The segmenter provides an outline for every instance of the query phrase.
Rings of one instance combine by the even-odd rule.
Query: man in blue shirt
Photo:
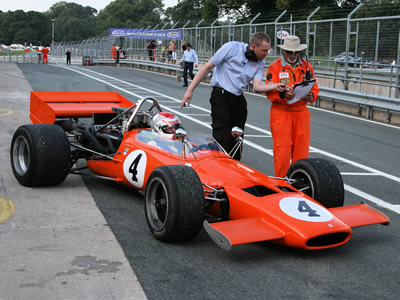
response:
[[[184,95],[181,104],[182,108],[191,103],[194,90],[206,75],[216,66],[210,84],[213,88],[210,98],[213,134],[214,137],[228,153],[229,153],[236,143],[236,138],[232,137],[231,131],[234,126],[238,126],[244,130],[247,117],[247,103],[243,94],[246,87],[253,80],[253,88],[255,92],[264,93],[276,90],[283,92],[286,86],[280,83],[269,85],[263,84],[264,64],[264,58],[269,54],[271,41],[266,34],[260,32],[254,34],[251,38],[249,44],[233,41],[224,44],[215,54],[199,71]],[[241,155],[241,151],[237,151],[234,158],[240,161]]]
[[[192,48],[190,43],[186,43],[186,48],[180,61],[181,65],[182,63],[184,64],[183,69],[184,67],[183,73],[184,83],[183,87],[188,87],[187,72],[189,69],[189,74],[192,80],[193,80],[194,77],[193,72],[193,66],[197,67],[198,63],[198,57],[196,51]]]

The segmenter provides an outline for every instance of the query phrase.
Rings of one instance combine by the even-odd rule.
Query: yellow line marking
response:
[[[0,198],[0,223],[1,223],[5,221],[11,217],[14,214],[15,208],[14,204],[9,200],[5,198],[1,197]]]
[[[13,114],[14,112],[12,110],[4,109],[0,109],[0,116],[4,116]]]

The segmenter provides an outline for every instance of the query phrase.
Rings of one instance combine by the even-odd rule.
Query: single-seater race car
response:
[[[309,250],[330,248],[346,244],[352,236],[352,227],[376,224],[388,225],[390,221],[385,214],[363,203],[358,205],[344,206],[344,189],[341,175],[333,163],[321,158],[311,158],[298,161],[291,166],[285,178],[270,177],[232,158],[209,134],[189,134],[184,130],[175,116],[167,112],[163,112],[155,98],[147,97],[139,100],[134,104],[115,92],[46,92],[32,91],[31,96],[30,118],[33,124],[20,126],[12,138],[10,154],[12,170],[20,184],[32,187],[61,184],[68,174],[81,174],[88,171],[94,176],[110,179],[143,192],[146,219],[150,230],[157,239],[166,242],[179,242],[193,239],[203,227],[215,243],[227,251],[235,245],[262,241],[266,241]],[[237,137],[236,152],[241,146],[243,130],[234,127],[232,134]],[[168,122],[176,127],[172,133],[162,131]]]

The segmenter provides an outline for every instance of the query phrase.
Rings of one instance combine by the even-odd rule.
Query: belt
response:
[[[185,61],[185,63],[192,64],[195,62],[189,62]]]
[[[215,86],[213,88],[213,92],[214,91],[224,94],[227,93],[225,94],[229,94],[233,96],[238,97],[243,96],[241,95],[238,96],[222,88]]]

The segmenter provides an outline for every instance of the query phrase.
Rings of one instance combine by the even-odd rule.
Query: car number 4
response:
[[[294,218],[305,221],[312,222],[323,222],[330,221],[334,216],[324,207],[310,200],[304,198],[296,197],[286,197],[280,200],[279,205],[282,211],[286,214]]]
[[[299,212],[308,212],[308,216],[311,217],[320,217],[320,215],[316,213],[316,210],[313,210],[304,200],[300,200],[298,204],[298,208]]]
[[[141,150],[133,150],[125,159],[123,165],[123,170],[125,178],[134,186],[138,188],[143,187],[144,182],[144,178],[147,165],[147,157],[145,152]]]

